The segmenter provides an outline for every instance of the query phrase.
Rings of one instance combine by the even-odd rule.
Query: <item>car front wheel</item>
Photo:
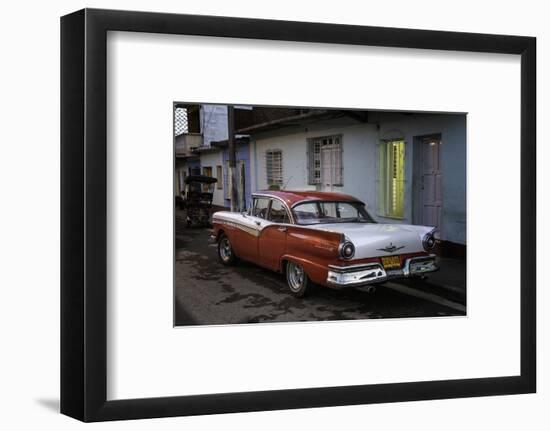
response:
[[[233,265],[237,259],[234,253],[231,243],[229,239],[225,234],[221,234],[218,243],[218,257],[222,264],[227,265]]]
[[[306,273],[302,267],[298,264],[293,262],[288,262],[286,269],[287,284],[292,294],[298,297],[304,297],[308,289],[310,282],[308,277]]]

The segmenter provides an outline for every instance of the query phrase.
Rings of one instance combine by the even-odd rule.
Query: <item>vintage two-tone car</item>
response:
[[[415,225],[376,223],[367,211],[363,202],[351,196],[342,194],[310,191],[265,191],[253,194],[252,208],[247,212],[241,213],[223,211],[214,213],[211,241],[216,242],[220,261],[227,266],[235,263],[239,258],[269,269],[284,273],[291,292],[297,296],[303,296],[312,283],[333,288],[340,288],[348,286],[373,286],[389,279],[423,275],[438,269],[433,251],[435,246],[434,228]]]

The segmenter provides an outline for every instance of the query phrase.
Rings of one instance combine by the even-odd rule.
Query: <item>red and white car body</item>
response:
[[[222,263],[231,264],[238,258],[251,262],[271,270],[285,273],[289,287],[294,294],[302,296],[311,282],[333,288],[372,285],[391,279],[421,275],[437,270],[436,256],[433,252],[435,245],[434,228],[416,225],[376,223],[370,216],[361,201],[351,196],[342,194],[310,191],[266,191],[253,194],[252,208],[247,213],[217,212],[213,215],[212,240],[218,243],[218,254]]]

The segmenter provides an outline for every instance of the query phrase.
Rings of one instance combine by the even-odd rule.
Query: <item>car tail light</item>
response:
[[[347,240],[341,244],[340,249],[340,253],[341,257],[345,259],[352,259],[355,253],[355,249],[354,244]]]
[[[430,232],[424,236],[422,243],[424,248],[426,251],[430,251],[434,249],[436,242],[433,232]]]

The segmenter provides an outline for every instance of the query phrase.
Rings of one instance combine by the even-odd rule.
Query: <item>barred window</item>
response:
[[[310,139],[308,142],[308,183],[312,185],[320,184],[330,186],[343,186],[343,170],[342,155],[343,151],[341,134],[334,136],[329,136]]]
[[[283,183],[282,158],[282,150],[267,150],[266,153],[266,161],[267,183],[270,186],[274,185],[281,186]]]

